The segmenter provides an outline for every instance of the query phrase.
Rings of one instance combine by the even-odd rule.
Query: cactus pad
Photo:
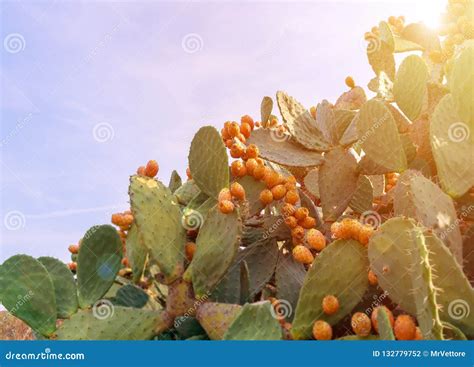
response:
[[[109,225],[91,227],[84,235],[78,256],[77,267],[77,280],[79,305],[82,309],[92,304],[103,296],[111,286],[121,266],[122,252],[122,244],[116,229]]]
[[[193,138],[189,154],[189,166],[193,179],[202,192],[206,193],[208,196],[217,198],[221,189],[229,185],[229,177],[228,160],[225,146],[219,133],[213,126],[205,126],[200,129]]]
[[[381,307],[382,308],[379,308],[377,313],[378,331],[381,340],[395,340],[395,338],[393,332],[391,323],[390,323],[388,314],[385,308]]]
[[[143,274],[148,253],[148,250],[145,245],[142,237],[135,223],[132,225],[127,234],[126,245],[126,252],[132,271],[133,281],[138,282]]]
[[[170,179],[168,186],[168,187],[173,194],[182,184],[182,180],[180,176],[176,170],[173,170],[171,174]]]
[[[295,339],[306,339],[310,337],[313,324],[317,319],[322,319],[331,324],[335,324],[350,312],[361,300],[368,286],[367,273],[368,263],[366,250],[359,242],[352,240],[337,240],[324,249],[315,260],[307,274],[303,285],[301,289],[292,329],[292,334]],[[325,315],[322,309],[322,300],[327,295],[333,295],[338,298],[340,306],[338,312],[332,315]],[[351,266],[347,266],[350,262]]]
[[[474,43],[471,41],[464,50],[462,50],[455,60],[449,76],[449,82],[454,104],[461,119],[471,127],[471,130],[474,126],[474,67]]]
[[[365,175],[360,175],[357,181],[356,189],[352,198],[349,205],[355,212],[359,213],[363,213],[366,211],[372,210],[373,194],[373,189],[371,181]]]
[[[15,255],[4,262],[0,268],[0,298],[3,305],[9,312],[18,318],[26,322],[32,329],[41,334],[47,336],[51,335],[55,330],[57,311],[56,305],[54,284],[46,268],[37,260],[29,256],[23,255]]]
[[[138,230],[145,246],[149,250],[150,260],[156,261],[160,267],[160,271],[163,273],[166,283],[172,282],[182,271],[183,254],[185,241],[185,229],[182,224],[182,215],[179,208],[172,200],[173,197],[169,189],[160,182],[153,179],[140,176],[131,176],[129,191],[132,210]]]
[[[224,338],[224,335],[231,324],[237,316],[242,308],[242,306],[234,304],[229,304],[206,302],[198,307],[196,317],[208,335],[211,340],[220,340]]]

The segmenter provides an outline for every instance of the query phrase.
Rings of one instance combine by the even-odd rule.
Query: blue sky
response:
[[[442,7],[442,2],[418,1],[334,1],[186,2],[138,1],[132,2],[66,1],[2,1],[0,5],[1,67],[1,120],[0,143],[1,226],[0,261],[14,254],[49,255],[68,260],[67,245],[76,242],[90,225],[108,223],[112,212],[127,209],[128,176],[149,159],[156,159],[160,165],[159,178],[167,182],[172,169],[176,169],[184,176],[189,145],[195,131],[205,123],[219,127],[227,120],[237,120],[243,113],[258,117],[261,98],[283,89],[310,107],[324,98],[333,102],[345,90],[344,77],[352,74],[358,84],[365,86],[373,75],[365,57],[363,33],[390,15],[406,15],[408,21],[432,20]]]

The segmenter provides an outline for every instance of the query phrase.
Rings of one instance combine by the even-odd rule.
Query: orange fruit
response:
[[[237,199],[238,200],[245,200],[245,191],[243,187],[240,183],[236,182],[235,182],[231,184],[230,191],[231,195]]]
[[[228,200],[218,201],[218,207],[221,213],[226,214],[233,212],[234,208],[234,204],[230,201]]]
[[[291,204],[295,205],[299,200],[299,196],[297,192],[292,190],[287,192],[285,196],[285,202]]]
[[[185,246],[185,255],[188,261],[190,261],[192,260],[197,247],[195,243],[193,242],[187,242]]]
[[[321,320],[317,320],[314,324],[312,329],[313,337],[317,340],[331,340],[332,338],[332,334],[333,334],[331,325],[329,324],[325,321]]]
[[[370,285],[375,286],[378,284],[378,280],[376,275],[373,271],[369,270],[368,275],[368,280]]]
[[[145,175],[151,178],[155,177],[158,173],[159,169],[159,167],[158,163],[154,160],[149,160],[145,168]]]
[[[351,326],[355,334],[359,336],[367,336],[370,334],[372,325],[371,326],[371,321],[369,317],[364,313],[360,312],[355,312],[357,313],[354,313],[351,319]]]
[[[412,317],[408,315],[399,315],[396,319],[394,325],[394,331],[395,337],[399,340],[412,340],[416,338],[416,325]]]
[[[219,193],[218,198],[219,203],[221,201],[227,200],[230,201],[232,200],[232,196],[230,190],[227,188],[223,188]]]
[[[310,216],[308,216],[301,221],[300,220],[300,224],[303,228],[307,229],[311,229],[315,227],[316,223],[316,219]]]
[[[297,209],[295,213],[295,217],[296,217],[298,221],[303,220],[308,216],[309,212],[309,210],[308,209],[304,207],[301,207]]]
[[[307,232],[306,239],[309,246],[313,249],[318,251],[322,251],[326,246],[326,239],[322,233],[318,230],[313,228]]]
[[[337,298],[333,295],[328,295],[323,298],[322,304],[323,312],[328,315],[331,315],[336,313],[339,309],[339,302]]]
[[[275,200],[279,200],[283,198],[285,196],[286,192],[284,185],[280,184],[271,188],[271,191],[273,195],[273,199]]]
[[[313,262],[314,258],[310,250],[305,247],[306,246],[300,245],[298,245],[293,248],[292,253],[294,259],[298,262],[304,264],[310,264]]]
[[[264,189],[260,194],[259,198],[261,202],[265,205],[266,205],[270,204],[273,200],[273,196],[272,192],[268,189]]]

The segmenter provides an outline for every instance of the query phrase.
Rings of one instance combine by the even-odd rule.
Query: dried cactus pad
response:
[[[49,336],[56,330],[56,318],[57,312],[54,285],[45,267],[38,260],[26,255],[15,255],[4,262],[0,268],[0,298],[3,305],[7,310],[15,316],[24,321],[34,330],[42,335]]]

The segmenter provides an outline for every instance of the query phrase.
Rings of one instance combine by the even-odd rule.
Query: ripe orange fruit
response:
[[[340,237],[336,237],[343,239],[358,238],[360,223],[350,218],[345,218],[340,222],[339,233]]]
[[[293,216],[288,216],[285,218],[285,222],[287,226],[291,229],[292,229],[298,226],[297,219]]]
[[[273,196],[272,192],[268,189],[264,189],[260,194],[259,198],[261,202],[265,205],[266,205],[270,204],[273,200]]]
[[[245,138],[249,138],[252,130],[251,126],[247,123],[245,122],[241,124],[240,129],[241,134],[245,136]]]
[[[247,158],[257,158],[259,155],[259,150],[257,146],[253,144],[249,144],[246,150],[246,154]]]
[[[145,175],[151,178],[155,177],[158,173],[159,169],[159,167],[158,163],[154,160],[149,160],[145,168]]]
[[[265,174],[263,178],[265,183],[268,186],[266,187],[270,189],[272,188],[280,183],[281,175],[270,168],[269,167],[265,167]]]
[[[114,225],[121,226],[123,222],[123,214],[121,213],[114,213],[113,215],[112,213],[111,221]]]
[[[225,146],[229,149],[231,149],[232,145],[234,144],[233,139],[229,139],[225,141]]]
[[[122,258],[121,263],[124,267],[130,267],[130,265],[127,257],[123,257],[125,258]]]
[[[231,184],[230,191],[231,195],[237,199],[238,200],[245,200],[245,190],[241,184],[237,182],[235,182]]]
[[[233,212],[234,208],[234,204],[230,201],[228,200],[218,201],[218,206],[221,213],[226,214]]]
[[[285,186],[280,184],[275,186],[271,189],[273,196],[274,200],[279,200],[283,198],[285,196],[286,192]]]
[[[263,165],[258,165],[258,166],[254,168],[253,175],[253,177],[257,180],[262,180],[265,175],[266,171],[266,167]],[[247,162],[251,160],[250,158]]]
[[[230,149],[230,154],[232,158],[241,158],[244,153],[244,148],[239,144],[233,143]]]
[[[195,243],[193,242],[187,242],[185,246],[185,255],[188,261],[190,261],[192,260],[197,247]]]
[[[243,162],[239,160],[235,161],[233,161],[231,165],[231,172],[234,177],[242,177],[246,175],[246,168]]]
[[[68,263],[68,266],[71,271],[76,271],[77,269],[77,263],[75,262],[72,262]]]
[[[237,137],[240,133],[240,127],[237,122],[231,122],[228,126],[227,130],[231,138]]]
[[[312,329],[313,337],[317,340],[331,340],[332,338],[332,334],[333,334],[331,325],[329,324],[325,321],[321,320],[317,320],[314,324]]]
[[[423,340],[423,336],[419,327],[416,327],[415,336],[414,340]]]
[[[357,313],[354,313],[351,319],[351,326],[355,334],[359,336],[367,336],[370,334],[372,325],[371,326],[371,321],[369,317],[364,313],[360,312],[355,312]]]
[[[241,117],[241,124],[245,123],[249,124],[252,130],[254,129],[255,124],[253,119],[249,115],[245,115]]]
[[[331,315],[336,313],[339,309],[339,302],[337,298],[333,295],[328,295],[323,298],[322,304],[323,312],[328,315]]]
[[[334,222],[333,224],[332,222],[330,229],[332,234],[334,238],[338,239],[341,238],[342,234],[341,228],[342,228],[340,223],[338,222]]]
[[[145,166],[140,166],[137,170],[137,174],[143,176],[145,176]]]
[[[369,270],[368,275],[368,280],[370,285],[375,286],[378,284],[378,279],[376,275],[373,271]]]
[[[412,317],[408,315],[399,315],[396,319],[394,325],[394,331],[395,337],[399,340],[411,340],[415,339],[416,335],[416,325]]]
[[[317,110],[315,106],[311,106],[310,109],[310,113],[314,120],[315,119],[317,118]]]
[[[366,245],[368,245],[370,239],[373,234],[374,230],[370,225],[362,225],[360,228],[359,233],[358,240],[361,244]]]
[[[292,229],[291,233],[293,238],[300,240],[304,239],[305,233],[304,229],[300,226],[297,225],[296,227]]]
[[[226,200],[230,201],[232,200],[232,196],[230,190],[227,188],[223,188],[219,193],[218,197],[218,201],[222,201]]]
[[[79,246],[77,244],[73,244],[69,246],[68,249],[71,254],[77,254],[79,250]]]
[[[316,223],[316,219],[308,215],[308,216],[301,221],[300,220],[300,224],[303,228],[307,229],[311,229],[315,227]]]
[[[378,306],[372,311],[371,318],[372,324],[375,331],[378,332],[378,324],[377,317],[379,309],[384,308],[386,311],[388,315],[389,321],[392,327],[393,327],[394,323],[394,318],[392,312],[385,306]]]
[[[322,233],[318,230],[313,228],[307,232],[306,239],[308,243],[309,246],[313,249],[318,251],[322,251],[326,246],[326,239]]]
[[[192,178],[191,172],[189,167],[187,167],[186,172],[187,177],[190,181]]]
[[[124,214],[122,217],[122,226],[126,228],[130,227],[134,220],[134,218],[132,214]]]
[[[310,264],[313,262],[314,258],[310,250],[304,246],[302,245],[298,245],[293,248],[292,253],[294,259],[298,262],[304,264]]]
[[[246,166],[248,176],[249,175],[253,176],[254,174],[255,169],[258,167],[258,164],[256,160],[257,159],[251,158],[247,160],[245,164]]]
[[[295,208],[292,204],[286,203],[282,206],[281,212],[284,217],[290,216],[293,215],[296,209]]]
[[[298,221],[303,220],[309,215],[309,211],[308,209],[304,207],[301,207],[297,209],[295,213],[295,217],[296,217]]]
[[[355,87],[355,83],[352,77],[350,76],[349,76],[345,78],[345,83],[348,87],[352,89],[353,88]]]
[[[229,138],[230,140],[230,136],[227,129],[225,128],[227,127],[225,127],[221,129],[221,136],[224,141],[228,140]]]
[[[287,192],[285,196],[285,202],[291,204],[295,205],[299,200],[299,196],[297,192],[298,191],[292,190]]]

